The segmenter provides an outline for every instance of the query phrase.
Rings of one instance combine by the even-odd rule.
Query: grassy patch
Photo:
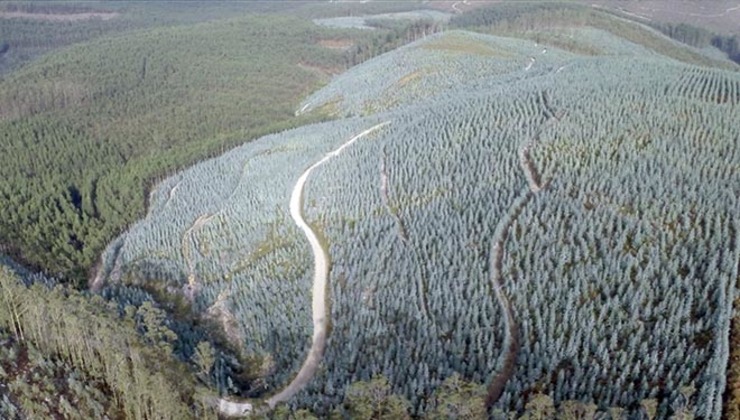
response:
[[[456,54],[461,54],[478,55],[490,57],[507,58],[512,56],[509,52],[493,48],[493,47],[486,43],[467,37],[456,35],[448,35],[426,43],[420,47],[426,49],[440,51]]]

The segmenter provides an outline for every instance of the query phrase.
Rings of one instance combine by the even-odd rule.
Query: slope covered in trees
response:
[[[63,47],[113,34],[117,34],[150,28],[184,25],[213,20],[229,18],[247,13],[273,11],[290,7],[290,2],[152,2],[74,1],[62,2],[5,2],[0,5],[0,77],[25,65],[42,55]]]
[[[353,34],[320,28],[303,19],[270,15],[231,19],[226,21],[143,31],[116,37],[106,37],[49,54],[0,81],[0,174],[5,181],[0,186],[0,206],[7,211],[0,225],[0,248],[28,264],[81,283],[108,241],[145,212],[146,192],[156,180],[188,164],[260,135],[315,120],[321,117],[296,118],[293,111],[300,98],[320,85],[331,72],[383,50],[381,39],[389,36],[391,44],[403,40],[393,31],[381,31],[376,34]],[[334,39],[349,41],[351,48],[345,51],[326,48],[320,42]]]
[[[737,190],[740,134],[740,76],[736,73],[683,63],[601,29],[573,28],[573,47],[455,31],[432,36],[353,68],[298,106],[297,111],[330,108],[347,119],[309,126],[260,139],[163,181],[153,192],[149,214],[112,243],[104,255],[98,283],[105,289],[122,285],[119,297],[141,288],[191,299],[193,311],[216,314],[232,340],[263,365],[258,386],[240,390],[242,395],[267,398],[287,384],[303,362],[311,340],[310,276],[312,268],[306,243],[287,215],[291,189],[302,172],[342,143],[382,121],[390,123],[311,171],[303,195],[304,216],[329,252],[331,327],[321,369],[288,404],[324,416],[335,410],[350,410],[351,384],[385,376],[389,392],[404,396],[410,415],[433,415],[439,408],[433,395],[456,375],[485,388],[488,414],[523,413],[540,406],[575,411],[572,400],[594,403],[589,413],[624,410],[631,417],[649,411],[660,417],[690,412],[707,419],[721,416],[730,351],[729,334],[740,256]]]

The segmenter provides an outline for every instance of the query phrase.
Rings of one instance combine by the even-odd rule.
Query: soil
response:
[[[92,12],[68,14],[40,13],[33,13],[17,11],[7,12],[9,11],[0,11],[0,18],[9,19],[23,19],[56,22],[74,22],[94,19],[109,20],[119,16],[119,14],[114,12]]]

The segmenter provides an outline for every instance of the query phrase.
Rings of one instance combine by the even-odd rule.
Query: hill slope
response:
[[[293,109],[301,96],[318,87],[324,77],[309,65],[338,66],[343,62],[343,52],[330,50],[316,44],[321,38],[337,35],[301,19],[271,16],[258,18],[253,16],[220,22],[136,32],[101,39],[55,52],[8,76],[0,82],[0,176],[7,181],[0,184],[0,207],[8,210],[0,225],[0,248],[28,264],[79,281],[93,265],[107,242],[146,211],[146,192],[153,182],[183,166],[249,139],[309,121],[294,118]]]
[[[330,256],[329,297],[331,329],[321,369],[292,402],[325,413],[340,402],[349,383],[383,374],[393,389],[409,398],[417,415],[433,409],[432,391],[455,373],[488,387],[489,404],[495,409],[522,411],[532,395],[546,392],[558,403],[570,399],[593,402],[601,409],[619,405],[634,414],[643,400],[656,399],[661,417],[686,408],[705,418],[717,418],[721,411],[729,349],[728,338],[740,256],[738,208],[740,117],[740,75],[689,65],[655,54],[644,54],[628,42],[589,28],[574,33],[577,41],[601,52],[595,55],[542,47],[534,42],[457,32],[431,37],[357,66],[305,101],[301,111],[330,106],[340,115],[365,115],[270,136],[195,167],[163,182],[153,193],[149,215],[112,244],[105,255],[99,284],[120,284],[183,294],[192,300],[194,310],[216,312],[236,343],[268,365],[262,377],[274,393],[296,373],[311,344],[311,263],[306,242],[287,215],[291,189],[301,173],[347,140],[383,121],[390,122],[316,168],[307,180],[303,198],[303,213]],[[680,392],[690,385],[697,390],[689,399]]]

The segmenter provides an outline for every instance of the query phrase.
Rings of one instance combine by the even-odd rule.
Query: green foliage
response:
[[[70,289],[59,286],[52,289],[37,283],[31,286],[25,286],[15,274],[3,266],[0,270],[0,291],[3,297],[0,315],[0,365],[5,373],[4,383],[9,384],[9,399],[25,418],[46,418],[58,414],[66,417],[79,418],[181,419],[196,417],[196,408],[203,415],[203,402],[195,398],[196,381],[189,369],[176,360],[167,346],[149,344],[137,334],[136,319],[129,317],[120,318],[112,313],[109,306],[99,297],[91,298]],[[148,331],[157,331],[165,336],[173,335],[154,314],[157,309],[149,307],[142,315]]]
[[[344,403],[344,407],[351,418],[394,420],[406,419],[410,418],[408,412],[409,404],[406,400],[399,396],[392,394],[390,386],[387,379],[382,377],[375,377],[369,381],[362,381],[354,383],[349,386],[345,394]]]
[[[483,386],[464,381],[457,373],[449,377],[435,390],[432,401],[432,408],[425,417],[429,419],[468,419],[472,420],[486,418],[485,398],[486,392]]]
[[[631,43],[589,28],[569,33],[586,37],[550,50],[532,42],[458,33],[436,36],[430,49],[417,44],[364,64],[310,98],[305,107],[339,102],[346,114],[384,114],[310,126],[266,137],[162,181],[150,194],[150,214],[110,244],[101,261],[101,278],[120,301],[135,300],[142,289],[180,296],[220,327],[231,343],[262,364],[257,388],[239,389],[208,342],[175,335],[161,310],[148,302],[126,310],[123,325],[142,336],[123,343],[155,356],[132,380],[169,390],[172,348],[189,347],[198,372],[185,374],[224,390],[258,396],[284,385],[301,364],[311,337],[310,258],[286,208],[295,178],[326,153],[371,124],[390,119],[388,127],[360,141],[312,173],[304,194],[303,210],[330,253],[331,337],[324,351],[323,368],[290,403],[294,408],[355,418],[482,418],[486,392],[480,384],[501,384],[489,402],[493,416],[523,414],[525,418],[590,418],[600,415],[595,407],[614,407],[612,416],[719,418],[730,351],[728,339],[740,249],[734,212],[739,202],[727,185],[737,185],[739,80],[736,74],[687,65],[644,52],[652,49],[685,61],[704,63],[694,53],[645,28],[579,8],[551,6],[498,15],[483,11],[477,29],[512,32],[547,43],[537,27],[574,21],[624,35]],[[0,232],[43,265],[53,255],[55,271],[72,272],[91,264],[99,229],[101,242],[142,211],[135,195],[148,181],[189,161],[268,129],[295,123],[296,97],[318,83],[316,65],[341,65],[382,51],[383,43],[350,57],[316,46],[328,33],[298,20],[272,17],[266,23],[246,18],[188,28],[157,30],[92,42],[48,57],[8,78],[0,88],[4,152],[11,157],[0,197],[13,209]],[[36,343],[72,366],[99,366],[87,381],[109,382],[110,362],[90,362],[87,348],[57,337],[69,337],[69,325],[84,332],[80,341],[90,347],[85,324],[53,311],[63,322],[38,316],[29,293],[3,283],[1,324],[13,343]],[[136,418],[135,406],[154,403],[110,384],[115,403],[94,410],[118,410]],[[48,416],[50,408],[31,397],[16,405],[38,416]],[[31,396],[42,385],[15,381],[14,393]],[[315,414],[281,408],[273,414],[279,418],[309,418]],[[171,404],[195,401],[191,381]],[[390,25],[388,46],[403,42],[403,28]],[[55,288],[68,301],[86,308],[78,294]],[[258,120],[253,126],[236,116],[241,106]],[[103,50],[117,51],[117,69],[105,61]],[[629,63],[612,56],[633,48]],[[81,408],[60,401],[60,408],[70,413]],[[162,373],[148,382],[142,376],[150,371]],[[239,88],[260,84],[256,94]],[[696,392],[679,386],[695,382]],[[277,34],[281,42],[260,39]],[[30,361],[44,358],[27,351]]]
[[[556,412],[553,400],[550,396],[539,394],[530,398],[525,407],[525,413],[523,418],[527,420],[545,420],[555,418]]]
[[[650,22],[651,26],[662,32],[668,36],[678,41],[691,46],[699,48],[704,48],[710,46],[715,47],[726,54],[728,58],[736,63],[740,64],[740,35],[734,34],[718,34],[703,28],[684,23],[668,23]]]
[[[427,30],[424,23],[398,25],[369,34],[323,29],[306,20],[273,14],[252,15],[209,23],[194,23],[263,8],[281,10],[283,6],[263,7],[256,3],[228,3],[210,8],[194,2],[182,5],[159,2],[104,9],[119,14],[111,20],[85,20],[66,23],[13,19],[0,26],[0,39],[6,39],[11,53],[21,45],[44,45],[43,51],[69,44],[78,44],[47,55],[0,80],[0,176],[7,180],[0,188],[0,205],[11,210],[0,224],[0,246],[15,257],[36,268],[82,283],[104,245],[142,214],[147,204],[145,194],[160,178],[194,162],[256,137],[323,118],[316,115],[296,119],[294,112],[299,98],[322,84],[331,73],[410,41],[412,35]],[[347,50],[335,50],[318,45],[320,40],[338,40],[348,44]],[[93,5],[59,5],[67,12]],[[56,12],[51,10],[32,6],[31,12]],[[124,32],[118,36],[102,36],[114,32]]]
[[[109,238],[142,214],[146,203],[143,192],[158,177],[212,153],[269,132],[307,121],[292,116],[297,98],[317,85],[318,75],[297,66],[302,63],[341,63],[341,55],[314,44],[323,31],[297,19],[260,17],[187,27],[155,30],[92,42],[53,54],[12,75],[0,84],[0,174],[5,181],[0,187],[0,206],[8,211],[0,225],[0,240],[25,261],[52,272],[82,279]]]
[[[99,38],[138,30],[179,25],[187,25],[199,22],[230,18],[254,12],[273,12],[292,7],[290,2],[177,2],[156,1],[148,2],[74,1],[66,2],[40,2],[6,3],[0,4],[0,16],[4,13],[21,12],[34,17],[0,18],[0,39],[8,46],[6,51],[0,50],[0,77],[27,64],[42,55],[74,44]],[[83,17],[91,13],[99,16]]]
[[[209,342],[205,341],[201,341],[197,346],[193,357],[193,361],[196,365],[198,370],[197,373],[198,377],[205,383],[209,383],[210,375],[215,363],[215,351]]]

